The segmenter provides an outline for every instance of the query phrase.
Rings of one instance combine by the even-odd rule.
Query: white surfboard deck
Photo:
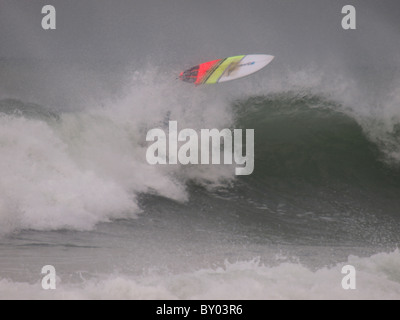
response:
[[[243,58],[237,65],[233,65],[232,68],[228,67],[224,72],[217,82],[219,83],[237,79],[254,73],[260,70],[269,64],[275,57],[271,55],[261,54],[250,54],[252,55],[247,55],[243,57]]]

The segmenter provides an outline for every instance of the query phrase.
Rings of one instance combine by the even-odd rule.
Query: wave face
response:
[[[149,166],[145,159],[146,146],[145,139],[146,130],[153,125],[163,126],[165,114],[172,117],[182,110],[166,108],[153,120],[147,112],[138,113],[137,109],[130,110],[130,103],[136,103],[137,95],[112,109],[105,109],[55,114],[38,105],[28,104],[15,100],[3,100],[0,105],[2,138],[1,181],[1,224],[3,233],[22,229],[45,230],[69,229],[74,230],[92,230],[98,223],[116,219],[135,218],[150,202],[156,208],[160,196],[178,202],[161,206],[160,210],[167,211],[190,201],[193,205],[189,212],[199,211],[204,200],[221,207],[221,217],[235,212],[249,224],[259,224],[257,233],[260,238],[276,237],[281,241],[315,241],[323,236],[327,242],[347,241],[361,243],[395,242],[399,237],[396,231],[399,210],[400,172],[398,163],[388,156],[386,143],[381,144],[363,127],[364,123],[342,108],[341,104],[317,95],[301,92],[282,92],[265,96],[252,96],[231,102],[232,125],[236,128],[251,128],[255,130],[255,172],[247,177],[235,177],[231,166]],[[181,129],[187,124],[199,128],[204,124],[205,118],[179,116]],[[222,128],[224,121],[217,120],[213,112],[215,127]],[[282,230],[276,226],[283,223],[287,226]],[[309,232],[309,227],[315,232],[314,237]],[[221,203],[221,198],[230,200]],[[230,110],[222,109],[222,114]]]
[[[398,241],[398,236],[400,177],[399,163],[388,154],[385,144],[377,142],[370,125],[365,129],[366,122],[344,108],[341,104],[311,93],[301,93],[288,92],[252,97],[235,102],[236,127],[255,128],[255,170],[253,175],[241,178],[236,186],[235,195],[247,203],[250,208],[264,217],[263,225],[272,225],[275,231],[278,224],[285,225],[283,233],[294,242],[309,237],[314,242],[318,237],[333,243],[345,242],[376,243]],[[398,139],[394,132],[390,139]]]
[[[335,181],[350,184],[365,183],[369,185],[380,182],[384,184],[397,181],[399,172],[394,164],[385,163],[384,146],[374,143],[368,134],[357,120],[343,112],[338,104],[315,95],[304,95],[293,93],[280,93],[262,97],[251,97],[235,104],[238,116],[237,125],[256,129],[258,139],[256,140],[257,158],[260,169],[255,176],[262,177],[274,177],[282,179],[299,179],[317,183]]]

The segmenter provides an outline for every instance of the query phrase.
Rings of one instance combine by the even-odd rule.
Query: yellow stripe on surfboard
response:
[[[225,59],[221,64],[207,79],[204,83],[209,84],[217,83],[228,67],[232,65],[233,64],[239,63],[245,56],[246,55],[239,55],[241,56],[236,56],[230,57]]]

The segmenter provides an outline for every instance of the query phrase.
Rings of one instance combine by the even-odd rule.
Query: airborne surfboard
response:
[[[249,55],[244,55],[234,56],[222,59],[218,59],[200,64],[180,73],[179,78],[183,81],[196,84],[196,85],[205,84],[214,84],[237,79],[249,75],[258,71],[268,65],[274,58],[274,56],[262,54],[253,54]]]

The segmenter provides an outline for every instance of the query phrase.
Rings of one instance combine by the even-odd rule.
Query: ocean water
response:
[[[295,29],[280,29],[280,21],[263,20],[255,11],[275,11],[284,16],[291,6],[259,1],[244,8],[244,17],[255,17],[269,32],[244,20],[242,26],[253,38],[223,45],[216,57],[263,37],[268,40],[268,47],[249,47],[277,56],[272,65],[250,77],[220,85],[195,87],[175,79],[182,68],[198,63],[196,54],[213,58],[211,44],[218,40],[211,36],[208,42],[192,29],[173,33],[179,22],[167,18],[199,8],[193,3],[184,5],[176,14],[168,4],[163,15],[152,4],[140,4],[137,8],[158,19],[156,25],[140,20],[137,24],[163,49],[168,49],[173,40],[178,49],[163,56],[147,41],[140,38],[129,48],[124,44],[113,54],[122,61],[104,60],[110,51],[94,39],[93,47],[74,49],[73,43],[85,43],[91,32],[69,38],[61,32],[61,39],[71,41],[67,57],[47,55],[43,58],[35,57],[38,51],[27,45],[28,57],[16,57],[21,51],[3,53],[0,68],[0,299],[400,299],[400,99],[400,71],[398,63],[390,65],[394,53],[383,46],[386,59],[374,59],[380,52],[375,45],[361,57],[365,47],[359,44],[374,32],[376,44],[380,44],[379,34],[397,34],[387,12],[381,12],[363,24],[356,44],[343,36],[340,23],[332,34],[339,48],[335,57],[323,51],[306,61],[309,44],[299,41],[301,64],[290,53],[291,45],[281,44],[295,36]],[[255,129],[255,170],[250,176],[235,176],[234,165],[149,165],[146,160],[146,134],[149,129],[165,126],[167,120],[177,120],[179,129]],[[104,18],[102,28],[110,27],[116,34],[120,29],[105,18],[105,12],[120,14],[131,6],[122,2],[112,9],[104,2],[99,4],[98,15]],[[353,265],[357,272],[357,290],[343,290],[341,268],[346,265]],[[57,273],[57,290],[43,290],[41,268],[53,264]],[[151,52],[146,58],[139,54],[127,58],[122,53],[135,50]],[[42,40],[53,54],[62,52],[47,38]],[[208,44],[203,52],[197,53],[193,38]],[[341,6],[336,3],[321,13],[329,15]],[[115,44],[115,38],[105,33],[105,42]],[[93,60],[78,55],[88,51],[93,53]],[[375,6],[365,1],[371,7],[359,5],[361,13]],[[307,28],[306,22],[297,16],[301,28]],[[394,49],[398,45],[388,40],[387,48]],[[207,26],[202,30],[210,36],[213,29]],[[164,37],[156,37],[163,26]],[[129,24],[122,15],[121,25]]]

